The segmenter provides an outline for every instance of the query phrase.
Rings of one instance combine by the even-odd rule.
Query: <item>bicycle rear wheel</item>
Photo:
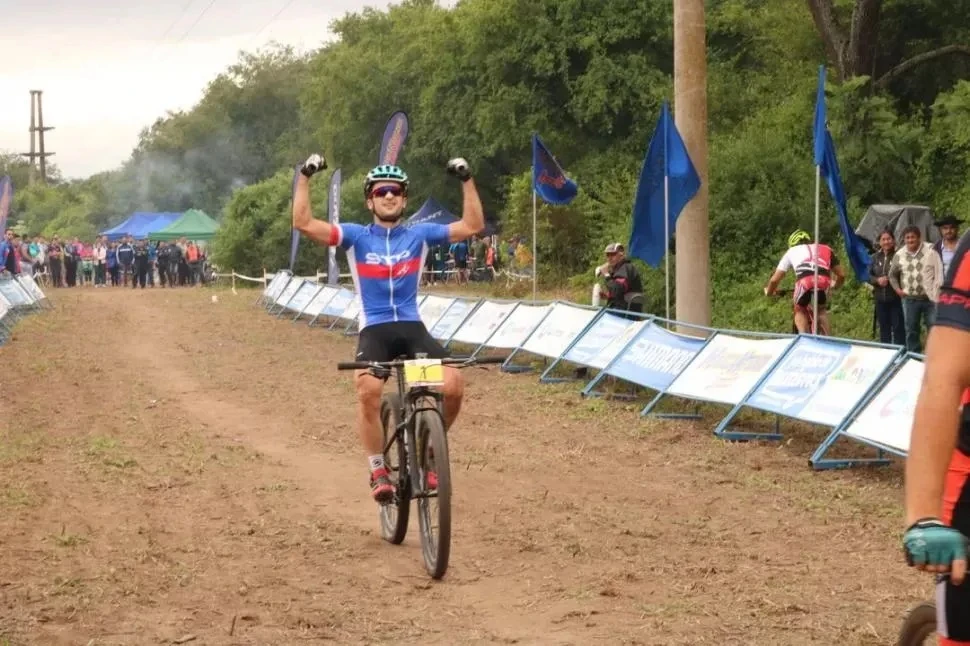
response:
[[[426,569],[433,579],[441,579],[447,570],[450,553],[451,515],[451,482],[447,440],[442,419],[437,410],[423,410],[416,415],[415,435],[417,439],[419,472],[422,492],[425,496],[417,498],[418,515],[423,555]],[[434,491],[428,491],[428,475],[430,471],[437,481]]]
[[[937,627],[936,614],[936,608],[934,602],[924,602],[914,607],[907,616],[900,631],[897,646],[924,646],[924,644],[936,644],[935,640],[931,642],[925,641],[929,638],[933,637]]]
[[[408,473],[408,463],[403,434],[398,434],[392,446],[384,455],[385,462],[395,487],[395,496],[391,503],[380,506],[381,532],[383,539],[393,544],[401,544],[407,534],[410,506],[410,481]],[[384,446],[395,433],[399,423],[401,407],[400,397],[396,393],[384,395],[381,404],[381,418]]]

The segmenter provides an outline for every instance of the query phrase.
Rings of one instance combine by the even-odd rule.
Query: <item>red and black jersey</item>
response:
[[[962,236],[942,286],[936,313],[935,325],[951,327],[970,333],[970,231]],[[970,454],[970,392],[970,388],[964,392],[962,400],[964,407],[958,447],[965,453]]]

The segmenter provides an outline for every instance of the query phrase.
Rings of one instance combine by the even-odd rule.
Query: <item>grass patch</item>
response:
[[[88,539],[81,535],[68,532],[67,533],[66,526],[62,526],[61,534],[51,535],[50,537],[56,546],[70,548],[79,546],[87,543]]]
[[[132,468],[137,466],[137,461],[129,455],[124,452],[119,442],[114,438],[107,436],[92,436],[88,439],[88,443],[85,452],[88,457],[100,462],[100,464],[106,467],[123,470]]]
[[[13,486],[8,485],[0,489],[0,504],[9,507],[26,507],[31,506],[36,503],[36,498],[27,489],[25,485]]]
[[[45,436],[40,432],[15,434],[9,431],[0,434],[0,465],[10,465],[27,462],[34,463],[40,463],[43,459],[42,455],[45,444]]]

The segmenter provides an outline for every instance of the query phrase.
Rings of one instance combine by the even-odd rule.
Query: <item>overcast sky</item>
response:
[[[1,0],[4,28],[0,51],[0,151],[25,152],[29,151],[30,89],[43,90],[44,124],[56,127],[45,135],[46,150],[57,152],[52,159],[67,177],[83,177],[119,166],[128,157],[137,140],[139,131],[169,110],[188,109],[198,101],[207,83],[235,60],[240,49],[252,50],[273,40],[305,50],[313,49],[329,38],[328,25],[332,19],[367,6],[385,8],[391,0],[133,0]],[[455,0],[439,0],[439,4],[452,6]]]

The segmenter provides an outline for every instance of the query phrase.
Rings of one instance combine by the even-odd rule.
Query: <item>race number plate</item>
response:
[[[417,359],[405,361],[404,368],[405,383],[410,388],[440,386],[444,384],[444,371],[440,360],[434,359]]]

